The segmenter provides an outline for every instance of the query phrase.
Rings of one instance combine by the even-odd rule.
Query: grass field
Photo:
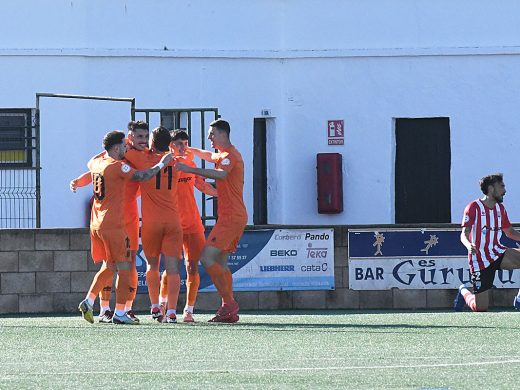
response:
[[[242,312],[239,324],[207,324],[210,314],[198,314],[196,324],[163,325],[154,323],[147,316],[141,315],[141,326],[90,325],[79,316],[0,316],[0,388],[101,388],[106,386],[132,388],[198,388],[267,389],[271,388],[354,389],[401,388],[412,389],[477,389],[520,388],[520,314],[512,311],[483,313],[417,312],[292,311],[288,312]]]

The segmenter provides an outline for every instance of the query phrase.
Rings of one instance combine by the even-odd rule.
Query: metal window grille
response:
[[[30,228],[37,227],[37,181],[35,164],[37,147],[35,111],[31,109],[0,109],[0,228]]]

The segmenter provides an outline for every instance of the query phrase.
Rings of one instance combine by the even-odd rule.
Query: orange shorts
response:
[[[205,240],[204,231],[199,231],[201,232],[193,233],[183,234],[183,243],[184,259],[187,261],[193,261],[198,262],[205,244]]]
[[[132,221],[125,224],[125,228],[129,239],[130,241],[130,250],[135,251],[137,251],[139,247],[139,218],[136,218],[138,219]]]
[[[130,261],[130,243],[125,230],[121,228],[119,229],[90,229],[91,243],[91,249],[92,257],[95,263],[98,263],[104,260],[111,263],[123,261]]]
[[[144,253],[147,258],[159,258],[160,254],[171,257],[182,258],[182,246],[183,232],[180,224],[164,223],[151,223],[142,225],[142,242]]]
[[[224,252],[235,252],[246,225],[246,223],[235,223],[232,221],[226,221],[218,220],[216,224],[213,228],[206,242],[206,245],[218,248]]]

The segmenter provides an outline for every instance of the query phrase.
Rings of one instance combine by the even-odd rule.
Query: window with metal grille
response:
[[[32,167],[33,159],[33,140],[32,111],[29,109],[0,109],[0,167]]]

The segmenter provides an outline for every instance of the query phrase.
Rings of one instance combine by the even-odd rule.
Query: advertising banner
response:
[[[385,290],[393,288],[406,289],[456,289],[463,283],[469,283],[470,275],[466,249],[460,241],[460,228],[438,230],[430,229],[393,229],[367,230],[349,230],[348,239],[349,288],[356,290]],[[496,275],[494,285],[498,288],[520,288],[520,271],[505,271],[499,270]],[[503,236],[502,243],[509,247],[517,247],[517,243]]]
[[[334,229],[279,229],[274,230],[246,231],[240,241],[236,252],[229,255],[229,266],[233,274],[233,287],[235,291],[265,291],[288,290],[334,290]],[[141,246],[137,255],[138,285],[138,293],[147,293],[146,275],[146,258]],[[216,291],[209,276],[205,271],[203,266],[199,265],[200,277],[201,281],[199,291],[203,292]],[[181,265],[181,292],[185,292],[185,281],[186,277],[185,266]],[[161,263],[161,271],[164,269]]]

